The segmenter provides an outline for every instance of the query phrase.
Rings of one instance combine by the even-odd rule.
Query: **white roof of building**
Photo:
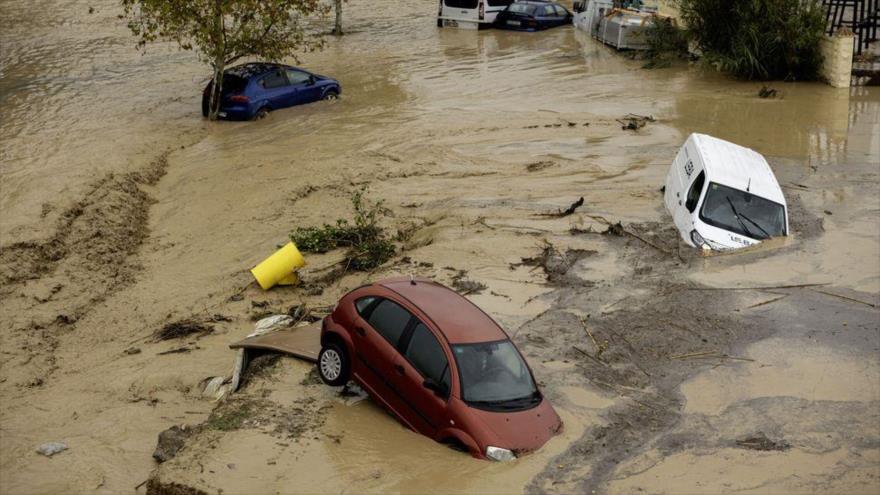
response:
[[[762,155],[751,149],[704,134],[692,133],[687,140],[692,140],[701,157],[707,176],[708,180],[744,191],[748,191],[755,195],[781,204],[786,205],[785,198],[774,174],[768,163]]]

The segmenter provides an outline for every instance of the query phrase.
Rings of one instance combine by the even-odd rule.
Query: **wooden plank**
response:
[[[311,362],[316,362],[321,348],[320,343],[321,322],[315,322],[310,325],[277,331],[262,335],[251,337],[229,345],[233,349],[256,349],[269,350],[289,354],[295,357]]]

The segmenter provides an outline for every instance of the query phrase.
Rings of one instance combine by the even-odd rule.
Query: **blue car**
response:
[[[495,28],[525,31],[537,31],[567,24],[571,24],[573,16],[567,9],[557,3],[537,0],[527,0],[512,3],[503,11],[498,14],[494,22]]]
[[[299,68],[280,64],[260,63],[248,63],[224,70],[219,117],[232,120],[247,120],[263,118],[271,111],[296,105],[322,100],[333,100],[338,98],[341,93],[341,87],[338,81],[328,77],[312,73]],[[209,115],[209,100],[213,85],[211,81],[204,90],[202,101],[202,112],[205,117]]]

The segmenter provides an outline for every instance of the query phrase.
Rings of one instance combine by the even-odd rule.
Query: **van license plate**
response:
[[[448,27],[458,27],[458,22],[455,20],[444,20],[444,25]]]
[[[517,20],[507,20],[506,23],[507,25],[516,26],[521,26],[521,22]]]

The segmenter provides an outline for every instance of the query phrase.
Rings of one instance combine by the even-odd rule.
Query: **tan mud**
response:
[[[265,491],[440,492],[634,490],[683,491],[662,471],[616,468],[630,459],[647,469],[656,455],[676,468],[692,461],[706,471],[691,470],[687,482],[716,492],[757,486],[714,484],[722,467],[737,479],[763,480],[770,464],[788,481],[769,481],[768,490],[843,491],[877,487],[876,405],[864,380],[877,368],[876,311],[869,306],[809,291],[780,291],[786,299],[747,309],[779,295],[749,292],[725,295],[723,305],[701,293],[702,307],[665,291],[697,282],[717,287],[830,282],[822,288],[876,304],[880,271],[878,230],[880,97],[871,87],[842,92],[817,84],[781,84],[782,97],[771,101],[755,98],[758,84],[742,83],[686,66],[647,72],[569,28],[529,35],[491,31],[475,33],[434,28],[434,2],[346,4],[352,32],[304,60],[304,65],[343,81],[343,99],[279,112],[258,123],[204,123],[197,115],[204,69],[190,54],[159,46],[140,56],[116,16],[116,1],[95,1],[96,15],[80,4],[45,0],[37,5],[7,1],[1,3],[4,119],[0,119],[0,250],[21,242],[43,243],[54,235],[60,214],[85,198],[95,178],[136,171],[170,148],[167,174],[147,192],[157,202],[137,215],[146,222],[145,238],[127,253],[122,267],[141,266],[117,286],[84,263],[68,261],[61,269],[89,274],[69,283],[70,298],[42,303],[57,284],[50,275],[7,287],[0,322],[4,368],[0,380],[0,492],[127,492],[151,476],[156,434],[174,424],[203,424],[215,405],[197,394],[202,379],[229,371],[233,353],[225,346],[250,332],[257,301],[281,312],[298,303],[326,306],[347,290],[373,277],[414,273],[449,283],[458,269],[489,287],[471,299],[495,316],[515,337],[566,423],[566,432],[541,451],[510,466],[477,462],[410,433],[368,402],[345,406],[325,387],[300,385],[306,367],[290,362],[260,385],[281,408],[311,396],[332,405],[296,444],[251,427],[200,438],[159,473],[161,478],[228,494],[257,482]],[[680,143],[692,131],[708,132],[766,153],[789,198],[799,197],[806,215],[823,221],[815,235],[793,237],[777,250],[709,258],[672,259],[634,239],[570,233],[570,228],[604,230],[598,216],[636,226],[666,225],[658,188]],[[283,287],[264,294],[250,284],[249,270],[298,226],[318,225],[347,214],[349,192],[363,183],[393,210],[392,229],[423,218],[435,223],[419,235],[422,244],[373,274],[348,274],[316,296]],[[745,358],[776,333],[817,347],[810,359],[778,353],[793,370],[845,360],[868,363],[841,375],[861,379],[810,397],[810,384],[785,374],[779,388],[763,388],[760,367],[722,359],[668,360],[670,355],[711,350]],[[575,317],[588,315],[598,332],[643,324],[637,333],[664,345],[665,353],[648,354],[651,368],[613,334],[607,356],[618,370],[609,384],[573,346],[593,355],[596,351]],[[597,251],[570,268],[571,277],[592,283],[576,289],[549,285],[542,271],[513,265],[540,252],[545,238],[560,248]],[[232,317],[204,337],[154,344],[152,332],[173,320],[216,313]],[[608,315],[670,300],[670,312],[699,318],[677,330],[658,329],[650,317]],[[760,430],[791,440],[792,449],[782,454],[729,450],[736,440]],[[40,387],[20,387],[32,368],[21,342],[54,356],[54,371]],[[82,307],[74,329],[42,335],[21,332],[22,322],[45,322]],[[622,133],[615,119],[632,112],[659,119],[637,132]],[[714,387],[734,377],[754,385],[748,394],[719,398]],[[67,441],[71,449],[48,460],[32,451],[39,443],[57,440]],[[566,207],[582,195],[586,204],[572,216],[552,220],[538,215]],[[793,481],[803,471],[801,462],[815,467],[822,477]],[[712,407],[687,413],[687,396]],[[602,444],[598,430],[623,442]],[[530,172],[527,165],[544,161],[554,165]],[[692,439],[700,435],[714,439],[708,447]],[[729,336],[708,324],[722,320]],[[469,475],[448,479],[450,468]],[[189,352],[158,355],[184,346]]]

